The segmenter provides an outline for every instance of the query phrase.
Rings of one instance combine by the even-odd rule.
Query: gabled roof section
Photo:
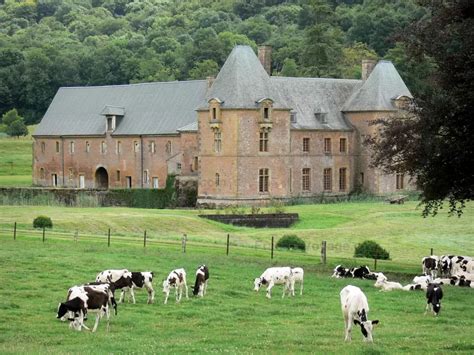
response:
[[[296,114],[296,122],[292,122],[292,128],[298,129],[339,130],[351,130],[351,128],[346,122],[341,111],[345,101],[356,91],[362,86],[362,80],[338,79],[314,78],[278,77],[271,77],[272,83],[283,99],[283,105],[292,109]],[[315,114],[325,114],[325,123],[318,119]]]
[[[223,103],[221,108],[258,108],[257,101],[263,98],[271,98],[274,102],[274,107],[278,107],[281,101],[277,92],[272,89],[270,78],[251,47],[242,45],[236,45],[224,64],[212,85],[208,95],[207,99],[218,97]],[[207,107],[207,105],[201,105],[202,108]]]
[[[106,116],[112,115],[119,116],[124,116],[125,114],[125,108],[123,107],[113,106],[109,105],[105,105],[104,109],[102,110],[100,114]]]
[[[346,112],[377,111],[393,111],[397,110],[391,99],[401,96],[405,96],[409,98],[414,98],[391,61],[387,61],[383,60],[378,62],[371,74],[359,90],[355,92],[345,104],[342,110]]]
[[[206,98],[207,83],[204,79],[195,81],[166,82],[90,87],[65,87],[59,89],[36,131],[34,136],[85,135],[104,135],[106,128],[106,121],[102,113],[105,106],[109,106],[108,112],[115,112],[114,107],[124,108],[124,115],[113,135],[141,135],[176,134],[178,128],[188,125],[197,121],[197,115],[195,108]]]

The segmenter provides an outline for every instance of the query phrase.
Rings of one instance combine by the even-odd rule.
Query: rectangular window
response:
[[[296,112],[291,112],[290,115],[290,122],[292,123],[296,123],[297,121],[297,116]]]
[[[45,142],[41,142],[41,152],[44,153],[45,151]]]
[[[152,182],[153,180],[153,187],[154,189],[158,189],[159,187],[159,181],[158,177],[153,177]]]
[[[263,168],[265,169],[259,169],[259,192],[268,192],[269,190],[269,169],[267,168]]]
[[[126,187],[128,188],[132,188],[132,177],[130,176],[126,176]]]
[[[83,189],[84,187],[85,189],[85,176],[83,175],[79,175],[79,188]]]
[[[75,148],[75,144],[72,140],[72,142],[70,142],[69,146],[69,150],[70,154],[74,154]]]
[[[327,153],[331,153],[331,138],[324,138],[324,152]]]
[[[346,153],[347,151],[347,142],[346,138],[340,138],[340,153]]]
[[[269,109],[270,108],[266,107],[265,106],[263,116],[265,120],[268,120],[269,118]]]
[[[308,168],[303,168],[302,171],[302,190],[305,191],[310,191],[310,169]]]
[[[182,168],[182,167],[181,163],[177,163],[177,170],[179,170],[179,172]]]
[[[404,189],[404,174],[396,174],[396,189],[399,190]]]
[[[149,148],[150,153],[154,154],[156,151],[156,146],[155,141],[150,141]]]
[[[121,178],[121,174],[120,170],[117,170],[116,173],[116,181],[119,182],[120,182]]]
[[[166,153],[171,154],[172,150],[171,140],[170,142],[169,140],[166,144],[165,151],[166,149]]]
[[[122,152],[122,145],[121,141],[117,141],[116,146],[116,154],[121,154]]]
[[[57,174],[52,174],[52,186],[55,187],[58,185],[58,179]]]
[[[268,131],[261,131],[260,134],[260,138],[259,151],[262,152],[268,152]]]
[[[56,147],[56,153],[59,153],[60,151],[60,142],[58,141],[57,140],[55,145]]]
[[[364,184],[364,174],[362,171],[360,174],[360,183],[362,187]]]
[[[144,170],[143,175],[143,182],[144,184],[148,184],[149,182],[149,172],[148,170]]]
[[[71,182],[74,178],[73,168],[72,170],[72,168],[69,168],[69,179]]]
[[[44,168],[40,168],[40,177],[43,181],[45,178],[45,172]]]
[[[140,148],[140,145],[138,141],[134,141],[133,148],[135,153],[139,152]]]
[[[220,175],[221,174],[217,173],[215,175],[215,183],[216,187],[220,185]]]
[[[216,130],[214,133],[214,151],[216,152],[220,152],[222,147],[222,141],[221,132],[220,130]]]
[[[310,148],[310,138],[303,138],[303,152],[309,152]]]
[[[290,193],[293,191],[292,186],[292,170],[290,167],[289,172],[289,189]]]
[[[101,149],[101,154],[105,154],[106,152],[106,142],[104,141],[102,141],[101,144],[100,148],[101,147],[100,151]]]
[[[193,168],[194,171],[198,171],[199,163],[198,157],[194,157],[194,161]]]
[[[339,171],[339,190],[341,191],[345,191],[346,189],[346,177],[347,169],[345,168],[340,168]]]
[[[214,106],[214,108],[212,108],[212,119],[215,120],[217,119],[217,110]]]
[[[86,149],[86,153],[89,153],[90,151],[90,142],[86,141],[85,147]]]
[[[113,131],[115,127],[114,128],[114,124],[113,117],[109,116],[107,118],[107,130],[109,131]]]
[[[332,189],[332,169],[330,168],[325,168],[323,172],[323,187],[325,191],[331,191]]]

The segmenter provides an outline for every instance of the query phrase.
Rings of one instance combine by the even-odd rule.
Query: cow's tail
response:
[[[198,295],[199,292],[200,274],[197,274],[196,277],[195,283],[193,289],[193,294],[194,296]]]

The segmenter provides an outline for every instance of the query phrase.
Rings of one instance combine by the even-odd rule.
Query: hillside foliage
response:
[[[403,44],[397,43],[396,34],[411,22],[424,16],[426,11],[412,0],[202,0],[152,0],[140,1],[117,0],[0,0],[0,115],[16,107],[27,123],[39,122],[58,88],[64,86],[103,85],[158,81],[201,79],[217,73],[235,44],[246,44],[255,48],[261,44],[270,44],[273,48],[273,75],[360,78],[360,59],[385,57],[395,62],[412,91],[424,88],[421,76],[429,74],[429,65],[408,62]]]

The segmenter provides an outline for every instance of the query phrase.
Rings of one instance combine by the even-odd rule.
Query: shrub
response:
[[[52,228],[53,226],[53,224],[51,218],[46,216],[39,216],[35,218],[33,222],[33,227],[36,228]]]
[[[295,235],[284,235],[283,237],[279,239],[276,245],[277,248],[298,249],[304,251],[305,251],[306,247],[305,243],[302,239]]]
[[[389,253],[378,244],[373,241],[365,241],[355,247],[355,257],[362,257],[385,260],[389,259]]]

